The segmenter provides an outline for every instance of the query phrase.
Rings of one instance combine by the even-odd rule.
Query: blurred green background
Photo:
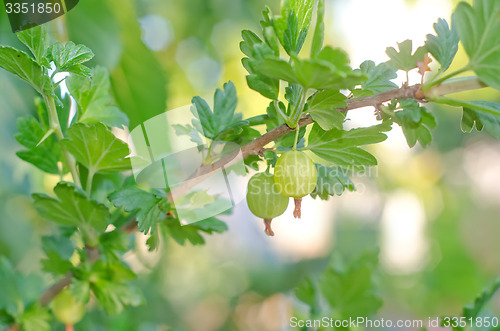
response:
[[[308,310],[294,298],[292,290],[305,276],[320,273],[333,251],[349,260],[365,250],[380,249],[380,265],[377,275],[377,288],[385,304],[376,316],[397,319],[426,319],[430,316],[458,315],[465,304],[472,302],[482,289],[500,274],[500,143],[482,133],[465,134],[460,131],[460,112],[456,109],[432,108],[439,121],[431,148],[409,150],[398,127],[386,142],[371,149],[379,160],[379,167],[369,174],[353,177],[359,190],[325,202],[305,199],[303,220],[293,220],[289,212],[275,221],[276,238],[265,238],[261,221],[252,216],[244,202],[235,207],[233,215],[223,217],[230,227],[230,232],[208,237],[206,246],[181,246],[168,241],[159,252],[149,253],[145,248],[143,235],[132,236],[135,246],[124,258],[139,275],[137,282],[147,298],[147,305],[128,310],[118,316],[107,316],[90,302],[85,319],[74,327],[79,330],[287,330],[289,317]],[[92,64],[105,66],[110,70],[115,98],[134,124],[134,113],[152,116],[161,111],[189,104],[192,96],[197,95],[208,98],[224,81],[233,80],[238,90],[239,110],[249,117],[264,112],[267,100],[247,88],[238,45],[242,28],[256,30],[265,4],[278,13],[279,1],[259,0],[85,0],[63,18],[47,25],[54,38],[86,44],[96,55]],[[57,181],[16,157],[15,153],[20,147],[14,137],[17,117],[35,113],[31,87],[0,70],[0,254],[9,258],[24,273],[39,273],[41,257],[40,236],[52,232],[53,227],[38,216],[31,205],[30,193],[49,190]],[[408,38],[420,46],[439,16],[448,19],[456,1],[404,1],[336,0],[327,2],[327,43],[347,49],[356,68],[362,60],[386,61],[385,48]],[[10,30],[4,12],[0,16],[0,43],[22,47]],[[367,125],[374,111],[368,109],[352,112],[350,126]],[[500,101],[499,91],[486,90],[463,95],[471,99]],[[488,306],[487,313],[500,316],[500,298],[497,294]],[[467,60],[460,52],[456,66]],[[64,326],[54,323],[53,330],[62,330]],[[146,92],[134,96],[137,89]]]

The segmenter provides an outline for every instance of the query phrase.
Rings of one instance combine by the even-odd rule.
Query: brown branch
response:
[[[70,285],[73,276],[71,272],[68,272],[64,277],[53,285],[47,290],[44,292],[40,298],[40,303],[43,307],[44,306],[48,305],[66,286]]]
[[[386,92],[361,98],[347,100],[347,107],[338,111],[345,112],[355,109],[371,106],[376,106],[393,99],[399,99],[412,98],[420,101],[424,100],[426,96],[430,96],[434,97],[440,95],[484,87],[484,85],[471,78],[469,84],[462,82],[455,82],[436,86],[425,93],[420,89],[421,85],[406,86]],[[284,124],[275,128],[241,148],[242,159],[252,155],[258,155],[261,150],[268,144],[294,131],[295,130]],[[200,166],[192,177],[193,180],[176,188],[170,192],[169,199],[172,203],[172,194],[181,194],[183,190],[189,190],[198,177],[202,180],[216,170],[229,165],[236,160],[241,151],[237,150],[231,154],[226,156],[212,164]],[[72,274],[68,273],[64,277],[43,293],[40,299],[41,305],[46,305],[63,289],[71,283]],[[132,233],[137,230],[137,222],[134,220],[124,225],[120,230],[128,233]],[[314,123],[310,115],[304,115],[299,122],[299,128]],[[100,254],[93,252],[93,260],[98,258]]]
[[[417,97],[420,90],[420,85],[404,86],[400,88],[379,94],[355,99],[347,99],[347,107],[338,110],[345,113],[350,110],[371,106],[375,106],[394,99],[400,99],[409,98],[422,99]],[[270,131],[246,145],[242,147],[243,158],[252,155],[257,155],[263,147],[289,133],[293,132],[293,129],[284,124]],[[299,128],[314,123],[310,115],[304,115],[299,122]]]

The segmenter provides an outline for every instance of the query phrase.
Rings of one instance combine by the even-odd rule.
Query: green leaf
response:
[[[199,232],[204,232],[208,234],[217,233],[222,233],[228,230],[227,224],[214,217],[213,217],[187,225],[183,225],[176,219],[167,220],[164,228],[165,234],[173,238],[178,244],[183,245],[188,241],[194,245],[201,245],[205,243],[205,240]]]
[[[61,144],[74,156],[76,160],[87,168],[91,174],[116,172],[130,169],[130,159],[127,157],[130,152],[127,144],[114,136],[112,132],[108,130],[104,124],[100,123],[94,124],[90,126],[82,123],[76,123],[71,126],[67,132],[68,139],[61,140]]]
[[[387,63],[396,69],[405,71],[409,71],[417,67],[417,61],[422,61],[424,57],[428,50],[423,46],[418,48],[413,55],[412,52],[412,40],[406,40],[398,44],[399,52],[398,52],[392,47],[386,48],[386,54],[392,59]]]
[[[451,64],[458,50],[459,37],[453,24],[451,30],[446,20],[440,18],[433,26],[437,36],[428,34],[425,44],[426,47],[431,54],[441,65],[440,72],[443,72],[447,70]]]
[[[46,259],[42,259],[41,262],[44,270],[56,274],[64,274],[68,272],[73,266],[69,260],[72,256],[75,250],[75,246],[68,237],[62,236],[43,236],[42,239],[42,246],[43,250],[47,257]]]
[[[274,100],[278,100],[279,88],[279,80],[271,79],[262,75],[251,74],[246,76],[247,83],[250,88],[258,92],[265,97]]]
[[[390,124],[382,124],[370,127],[353,129],[349,131],[334,129],[327,131],[323,130],[318,124],[315,123],[309,135],[307,149],[311,150],[313,153],[329,162],[342,166],[369,165],[377,165],[376,159],[369,153],[359,148],[359,146],[378,143],[383,141],[388,137],[382,132],[391,130]]]
[[[122,253],[127,251],[130,247],[129,237],[127,233],[120,231],[117,228],[116,230],[108,232],[103,233],[99,238],[99,251],[101,252],[108,262],[116,263],[120,261]]]
[[[288,62],[284,60],[277,57],[268,57],[268,58],[257,60],[255,66],[259,74],[267,76],[275,79],[287,81],[293,83],[299,83],[298,78],[294,72],[292,65]]]
[[[269,131],[285,123],[281,115],[277,112],[275,107],[274,102],[271,102],[266,110],[268,117],[266,121],[266,130]],[[296,132],[292,132],[275,141],[275,144],[282,147],[283,149],[287,150],[292,148],[294,144]],[[304,136],[306,131],[306,127],[302,127],[299,132],[299,142],[298,146],[300,146],[300,142]],[[280,102],[280,104],[284,110],[284,104]]]
[[[111,0],[105,2],[109,7],[104,9],[111,11],[111,19],[116,18],[117,24],[105,24],[109,26],[108,30],[116,29],[121,33],[117,47],[122,54],[118,65],[113,64],[109,66],[114,68],[111,72],[111,83],[115,100],[119,108],[128,116],[130,123],[130,131],[142,123],[155,116],[164,113],[167,109],[167,77],[164,66],[157,57],[142,41],[142,31],[138,23],[137,10],[133,1]],[[96,10],[96,3],[91,3],[88,8],[93,18]],[[116,8],[121,8],[117,12]],[[88,25],[84,23],[82,27]]]
[[[249,58],[253,56],[254,52],[254,46],[257,45],[262,44],[263,42],[255,33],[250,30],[242,30],[241,34],[243,39],[244,40],[240,42],[240,49],[243,53],[249,57]]]
[[[309,106],[308,111],[311,115],[314,121],[324,130],[330,130],[334,128],[341,130],[345,119],[345,114],[341,112],[337,109],[346,107],[346,97],[341,93],[337,91],[320,91],[311,97],[308,104]]]
[[[315,288],[315,284],[313,284],[313,281],[309,278],[306,279],[306,280],[299,284],[296,288],[294,293],[297,298],[298,299],[311,307],[313,307],[316,305],[318,300],[317,295]]]
[[[339,318],[346,318],[360,316],[369,316],[376,312],[382,305],[382,301],[376,292],[373,277],[378,260],[377,254],[371,253],[366,253],[345,267],[334,264],[323,272],[320,279],[319,284],[321,292],[326,300],[337,313]]]
[[[53,94],[52,84],[50,79],[43,68],[25,53],[11,47],[0,46],[0,67],[16,75],[20,78],[27,82],[39,93],[49,95]]]
[[[90,286],[100,305],[110,314],[119,314],[126,306],[138,306],[144,303],[144,298],[139,289],[125,281],[137,277],[131,270],[120,262],[114,263],[104,263],[98,260],[92,267],[91,273],[88,277],[90,281]]]
[[[284,30],[282,44],[286,52],[291,55],[295,55],[299,53],[305,41],[307,34],[307,29],[300,29],[299,24],[294,12],[290,11],[288,14],[286,29]],[[278,26],[279,22],[275,25]]]
[[[494,283],[485,289],[483,291],[475,300],[474,302],[464,307],[462,316],[466,318],[467,320],[471,318],[474,319],[479,316],[479,313],[484,309],[487,304],[493,297],[500,288],[500,279],[497,279]]]
[[[74,75],[72,76],[77,75],[85,78],[89,81],[92,77],[92,70],[84,65],[78,64],[79,65],[75,65],[65,70],[65,71],[70,73]]]
[[[45,134],[45,133],[40,124],[35,118],[30,116],[18,118],[17,125],[19,132],[15,136],[16,140],[22,145],[28,149],[26,150],[19,151],[15,154],[21,159],[32,164],[41,170],[51,174],[60,174],[64,170],[60,169],[61,159],[61,151],[58,143],[53,136],[50,136],[41,143],[40,143]]]
[[[259,21],[262,28],[262,32],[264,39],[266,43],[272,51],[275,56],[279,56],[280,51],[279,48],[279,41],[275,31],[273,19],[272,21],[271,16],[271,10],[267,5],[264,11],[263,9],[263,20]]]
[[[63,45],[61,42],[57,42],[50,46],[48,50],[48,56],[50,61],[53,61],[56,67],[60,71],[67,71],[74,66],[76,66],[89,61],[94,57],[93,53],[89,48],[84,45],[76,45],[74,42],[70,41]]]
[[[73,75],[66,79],[66,84],[71,94],[75,99],[79,107],[79,121],[88,124],[92,124],[101,122],[109,126],[121,127],[122,125],[127,126],[129,122],[127,116],[116,107],[112,105],[112,98],[110,92],[110,85],[109,74],[104,67],[98,66],[92,70],[92,81],[85,78]]]
[[[424,147],[430,145],[432,138],[430,130],[436,126],[436,121],[433,115],[425,107],[421,107],[419,103],[412,99],[403,99],[398,101],[394,101],[389,105],[389,109],[393,111],[399,109],[393,118],[394,122],[398,123],[401,127],[407,141],[409,147],[414,147],[418,141]]]
[[[396,117],[404,121],[408,122],[419,123],[422,117],[422,111],[423,107],[420,107],[419,103],[413,99],[403,99],[398,101],[398,109],[402,109],[396,113]]]
[[[275,57],[267,57],[261,60],[256,60],[255,70],[261,75],[265,75],[272,78],[286,81],[300,85],[307,89],[312,88],[320,90],[326,89],[331,90],[348,89],[366,80],[365,75],[359,72],[353,71],[348,65],[348,59],[344,52],[340,50],[335,50],[328,47],[323,49],[316,59],[302,60],[296,58],[293,64]]]
[[[26,29],[17,33],[18,39],[28,47],[33,55],[37,63],[50,69],[50,63],[46,57],[46,53],[49,46],[49,37],[45,26],[41,25],[28,29]]]
[[[223,89],[216,89],[214,96],[214,106],[213,113],[215,121],[219,124],[219,132],[224,131],[220,129],[222,127],[227,127],[225,124],[233,120],[235,110],[237,105],[237,101],[236,90],[234,84],[230,81],[224,84]]]
[[[146,191],[136,187],[128,187],[124,189],[113,193],[109,196],[109,200],[117,207],[123,207],[125,211],[131,212],[135,212],[139,231],[146,233],[144,234],[153,233],[156,229],[156,224],[165,219],[165,215],[161,211],[160,204],[168,205],[168,200],[165,198],[151,192]]]
[[[281,11],[281,17],[276,18],[274,21],[275,30],[281,44],[289,55],[295,55],[299,53],[307,35],[307,32],[311,23],[312,16],[314,5],[314,0],[287,0],[282,2]]]
[[[44,194],[33,194],[35,207],[42,217],[50,221],[66,226],[74,226],[80,228],[85,238],[89,245],[94,246],[97,244],[97,238],[98,234],[104,232],[107,226],[110,215],[108,208],[104,205],[94,200],[89,200],[84,192],[71,183],[65,182],[59,182],[54,189],[57,199]]]
[[[199,145],[203,145],[203,142],[200,136],[198,131],[195,128],[188,124],[184,125],[179,124],[175,124],[171,126],[174,128],[176,135],[185,135],[189,136],[191,141],[196,144]]]
[[[50,331],[50,327],[51,315],[46,307],[42,307],[38,304],[32,304],[24,311],[20,319],[19,325],[22,331]]]
[[[361,90],[366,92],[367,91],[371,92],[364,95],[364,96],[369,95],[376,94],[388,91],[397,88],[398,86],[390,80],[397,78],[397,72],[386,63],[381,63],[377,65],[372,61],[364,61],[360,66],[359,71],[363,74],[369,78],[361,84]]]
[[[103,280],[97,280],[92,285],[92,290],[101,306],[103,307],[108,314],[116,315],[123,311],[126,306],[138,306],[144,303],[144,298],[139,289],[126,284]]]
[[[274,29],[271,25],[270,19],[267,16],[267,20],[261,22],[264,31],[268,31],[265,44],[256,34],[249,30],[243,30],[242,35],[243,41],[239,43],[241,51],[249,57],[242,59],[242,63],[247,70],[249,74],[246,78],[248,86],[252,89],[258,92],[267,98],[277,100],[279,92],[279,80],[273,79],[261,74],[257,74],[253,68],[255,65],[254,60],[262,58],[264,54],[279,56],[279,49],[277,44],[275,41]],[[264,11],[265,19],[268,12]],[[273,35],[269,35],[270,32]]]
[[[463,109],[462,126],[462,130],[465,132],[470,132],[475,124],[477,130],[481,132],[483,128],[495,138],[500,139],[500,104],[491,102],[481,101],[472,101],[467,103],[466,101]],[[484,110],[489,110],[488,112]]]
[[[236,90],[233,83],[230,81],[224,85],[223,90],[217,89],[214,95],[214,107],[213,112],[206,101],[199,97],[194,97],[192,101],[194,106],[191,110],[196,119],[193,119],[192,123],[195,128],[206,137],[213,140],[220,137],[218,136],[220,135],[228,130],[240,127],[247,124],[247,122],[242,120],[242,114],[239,113],[235,114],[237,102]]]
[[[317,18],[313,38],[311,49],[311,59],[317,56],[321,50],[323,46],[324,38],[324,9],[325,3],[324,5],[324,0],[318,0],[317,11]]]
[[[316,164],[317,171],[318,175],[316,189],[310,194],[314,199],[318,196],[323,200],[327,200],[329,196],[342,195],[346,189],[352,192],[356,190],[354,184],[345,174],[343,169],[339,167],[328,167],[320,164]]]
[[[458,34],[466,52],[469,57],[469,62],[468,67],[475,71],[481,81],[494,88],[500,89],[500,33],[500,2],[496,0],[475,0],[473,6],[464,2],[459,3],[453,15],[453,23],[456,27]]]
[[[41,278],[36,275],[30,275],[26,276],[16,271],[10,261],[5,256],[0,256],[0,294],[0,311],[4,310],[10,315],[18,320],[23,316],[21,315],[30,309],[24,310],[24,307],[38,299],[39,296],[44,289],[44,284]]]

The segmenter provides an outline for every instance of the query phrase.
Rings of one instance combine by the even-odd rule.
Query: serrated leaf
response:
[[[100,26],[94,23],[92,39],[84,33],[78,35],[84,38],[101,41],[102,53],[106,53],[109,48],[107,44],[111,36],[118,37],[116,41],[112,39],[114,54],[106,66],[114,68],[111,72],[111,83],[115,100],[119,108],[128,116],[130,123],[130,131],[153,117],[164,113],[167,109],[167,100],[168,92],[167,85],[169,77],[163,61],[160,56],[146,46],[143,40],[143,31],[139,23],[138,12],[134,1],[110,0],[104,3],[96,2],[86,6],[86,17],[93,17],[100,14]],[[101,17],[105,12],[109,14],[109,18]],[[80,25],[75,25],[75,30],[80,30]],[[108,33],[102,34],[99,29],[103,29]],[[99,34],[106,36],[100,40]],[[121,8],[117,13],[115,8]],[[104,54],[100,54],[101,61]],[[116,65],[116,60],[120,61]],[[81,5],[79,10],[83,9]]]
[[[374,270],[377,264],[377,255],[371,253],[363,255],[355,261],[351,263],[346,267],[338,267],[334,264],[323,272],[320,279],[319,284],[323,296],[330,305],[337,313],[340,318],[346,318],[360,316],[369,316],[377,311],[382,305],[382,301],[375,291],[375,287],[373,279]]]
[[[497,279],[492,285],[485,289],[483,291],[475,300],[474,302],[464,307],[463,311],[462,316],[466,318],[467,320],[471,318],[474,319],[479,316],[479,313],[484,309],[488,302],[492,299],[495,294],[500,288],[500,279]]]
[[[139,289],[130,285],[108,281],[102,280],[98,280],[93,283],[91,288],[97,299],[100,305],[104,308],[107,313],[114,315],[118,314],[123,311],[125,307],[132,306],[138,306],[144,303],[144,298]]]
[[[121,257],[121,253],[126,252],[129,248],[130,243],[128,235],[124,232],[115,230],[115,231],[106,232],[102,234],[99,238],[99,249],[100,251],[106,259],[106,261],[116,263],[120,261]]]
[[[377,65],[372,61],[364,61],[360,66],[359,71],[369,78],[361,84],[361,90],[373,92],[369,94],[376,94],[388,91],[397,88],[398,86],[390,80],[397,78],[397,74],[395,70],[385,63],[381,63]]]
[[[200,245],[205,243],[205,240],[199,232],[204,232],[208,234],[217,233],[222,233],[228,230],[227,224],[214,217],[213,217],[187,225],[183,225],[176,219],[167,220],[164,228],[165,234],[173,238],[178,244],[183,245],[188,241],[193,245]]]
[[[20,319],[19,325],[22,331],[50,331],[50,325],[49,323],[52,317],[47,308],[41,306],[37,304],[31,304],[23,313]]]
[[[315,287],[312,280],[308,277],[306,280],[301,283],[295,288],[295,292],[294,293],[297,298],[298,299],[311,307],[315,307],[317,300],[317,294],[315,290]]]
[[[468,67],[475,71],[481,81],[494,88],[500,89],[500,33],[500,2],[496,0],[475,0],[473,6],[465,2],[459,3],[453,15],[453,23],[456,27],[458,34],[466,52],[469,57],[469,62]]]
[[[176,135],[185,135],[189,136],[191,141],[197,145],[202,145],[204,144],[200,136],[198,131],[194,129],[195,128],[188,124],[184,125],[178,124],[173,124],[172,127],[174,128]]]
[[[104,67],[98,66],[91,71],[92,81],[85,78],[73,75],[66,79],[66,84],[71,94],[75,99],[79,107],[79,121],[83,123],[90,124],[101,122],[109,126],[121,127],[123,125],[128,126],[129,122],[127,116],[119,109],[113,105],[112,98],[110,92],[110,83],[108,71]]]
[[[53,198],[45,194],[33,194],[35,207],[42,217],[50,221],[66,226],[74,226],[80,228],[85,238],[89,245],[97,245],[97,235],[105,231],[110,215],[108,208],[104,205],[94,200],[89,200],[84,192],[71,183],[65,182],[59,182],[54,189],[57,198]]]
[[[69,260],[73,254],[75,249],[74,245],[69,238],[62,236],[43,236],[42,239],[42,248],[45,254],[46,254],[46,258],[41,260],[43,270],[56,274],[64,274],[68,272],[73,266]]]
[[[210,139],[218,139],[221,134],[231,129],[238,128],[247,124],[247,122],[242,120],[242,113],[235,113],[237,102],[236,90],[234,84],[230,81],[224,84],[223,90],[217,89],[214,95],[214,107],[213,112],[205,100],[199,97],[195,97],[192,99],[193,107],[190,109],[195,117],[192,121],[193,126],[206,137]]]
[[[412,40],[406,40],[398,44],[399,52],[394,48],[390,47],[386,49],[386,54],[392,59],[387,63],[396,69],[405,71],[409,71],[417,67],[417,61],[422,61],[427,51],[427,50],[424,46],[417,48],[414,54],[412,54]]]
[[[389,106],[392,110],[401,109],[396,112],[393,121],[400,125],[410,148],[415,146],[418,141],[424,147],[430,145],[432,138],[430,130],[436,126],[436,121],[433,115],[425,107],[421,107],[419,103],[412,99],[403,99],[393,103]]]
[[[266,110],[268,117],[266,121],[266,130],[269,131],[285,123],[282,116],[277,113],[275,106],[273,102],[271,102]],[[275,143],[278,146],[280,146],[285,149],[289,149],[293,147],[294,142],[296,133],[292,132],[276,140]],[[298,146],[300,146],[300,143],[306,132],[306,127],[302,127],[299,132],[299,142]],[[282,107],[285,106],[281,103]]]
[[[130,154],[128,145],[114,136],[112,132],[108,130],[104,124],[100,123],[89,125],[81,123],[75,123],[67,131],[68,138],[61,141],[61,144],[74,156],[76,160],[87,168],[91,174],[100,173],[107,173],[128,170],[130,167],[130,159],[126,157]]]
[[[93,58],[94,56],[93,52],[87,47],[84,45],[76,45],[74,42],[70,41],[63,45],[61,42],[57,42],[50,46],[48,50],[49,60],[53,61],[55,65],[59,71],[66,71],[72,67],[87,62]]]
[[[420,107],[419,103],[413,99],[403,99],[399,101],[399,108],[402,109],[395,114],[400,119],[404,121],[416,123],[420,122],[422,115],[422,111],[423,107]]]
[[[266,43],[272,51],[275,56],[279,56],[280,51],[279,48],[279,40],[274,27],[274,23],[270,16],[272,16],[270,8],[268,6],[262,11],[263,16],[263,20],[259,21],[262,28],[262,32],[264,39]]]
[[[255,61],[255,69],[259,74],[301,85],[306,89],[311,88],[322,90],[331,90],[348,89],[363,82],[366,78],[364,74],[352,70],[348,65],[347,58],[342,51],[329,48],[324,48],[316,59],[296,59],[292,64],[276,57],[269,57]]]
[[[495,138],[500,139],[500,104],[486,101],[472,101],[470,102],[464,102],[465,105],[463,109],[462,126],[462,130],[465,132],[470,132],[475,122],[476,129],[481,132],[483,128]]]
[[[345,190],[354,191],[356,190],[354,184],[345,174],[343,169],[339,167],[328,167],[320,164],[316,164],[317,171],[318,175],[317,180],[317,184],[314,191],[310,194],[314,199],[318,196],[323,200],[327,200],[329,196],[342,195]]]
[[[128,187],[124,189],[113,193],[109,196],[109,200],[117,207],[123,207],[125,211],[131,212],[135,212],[139,231],[146,233],[144,234],[153,233],[156,229],[156,224],[166,218],[161,212],[160,203],[168,204],[167,200],[151,192],[146,191],[136,187]]]
[[[11,47],[0,46],[0,67],[16,75],[20,78],[27,82],[39,93],[49,95],[53,94],[53,90],[51,80],[43,68],[25,53]]]
[[[50,64],[46,57],[46,53],[49,46],[49,37],[45,25],[40,25],[35,27],[28,29],[23,30],[17,33],[18,39],[28,47],[34,56],[36,62],[41,65],[50,68]]]
[[[334,128],[341,130],[345,119],[345,114],[340,112],[338,109],[347,107],[346,98],[342,93],[336,91],[320,91],[311,97],[308,103],[309,106],[308,111],[315,122],[324,130],[330,130]]]
[[[87,78],[87,79],[91,79],[92,75],[92,70],[84,65],[79,64],[68,68],[65,71],[70,73],[76,75]]]
[[[335,129],[328,131],[323,130],[319,125],[315,123],[309,135],[307,148],[320,157],[332,163],[342,166],[369,165],[376,165],[376,159],[369,153],[359,148],[359,146],[378,143],[383,141],[388,137],[382,132],[390,130],[390,125],[386,124],[382,124],[370,127],[354,129],[347,131]]]
[[[433,26],[437,35],[428,34],[425,44],[426,47],[431,54],[441,65],[440,72],[443,72],[447,70],[451,64],[458,50],[459,37],[457,33],[454,25],[450,28],[446,20],[440,18]]]
[[[144,303],[144,298],[140,291],[137,287],[125,282],[126,280],[135,278],[136,276],[128,267],[119,262],[106,264],[101,261],[97,261],[92,267],[91,273],[88,277],[92,280],[90,283],[90,287],[97,299],[100,305],[110,314],[119,314],[125,307],[132,306],[137,306]]]
[[[0,256],[0,294],[0,311],[5,311],[13,317],[20,318],[24,312],[23,308],[37,299],[44,289],[44,284],[41,278],[35,274],[26,276],[16,271],[10,261],[4,256]]]
[[[290,85],[285,88],[285,98],[289,103],[295,107],[298,106],[301,100],[303,89],[300,85],[296,84],[288,84]]]
[[[324,0],[318,0],[317,9],[317,15],[316,22],[311,49],[311,58],[314,58],[321,50],[323,46],[324,38],[324,9],[325,3],[324,5]]]
[[[255,33],[250,30],[242,30],[241,34],[243,39],[244,40],[240,42],[240,49],[243,53],[249,57],[253,57],[254,53],[254,46],[263,43],[263,42]]]
[[[314,0],[287,0],[282,3],[281,10],[281,17],[275,18],[274,23],[275,30],[279,40],[283,47],[289,55],[295,55],[299,53],[306,37],[311,22],[314,5]]]
[[[483,130],[483,126],[480,119],[476,113],[472,109],[468,108],[463,108],[463,110],[461,122],[461,130],[465,133],[470,133],[474,127],[475,127],[477,131],[481,131]]]
[[[59,174],[65,170],[60,169],[59,165],[61,161],[61,152],[59,144],[56,142],[54,137],[48,137],[42,142],[41,142],[45,134],[39,122],[33,117],[30,116],[18,118],[17,125],[19,132],[15,136],[16,140],[22,145],[28,149],[26,150],[22,150],[16,153],[19,158],[34,165],[43,171],[52,174]]]
[[[278,100],[279,88],[279,81],[262,75],[252,74],[246,76],[247,83],[250,88],[258,92],[265,97],[274,100]]]

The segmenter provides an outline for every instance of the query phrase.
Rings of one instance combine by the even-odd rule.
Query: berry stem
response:
[[[269,236],[274,236],[274,233],[271,227],[271,223],[272,219],[264,219],[265,229],[265,233]]]
[[[301,218],[301,206],[302,198],[294,198],[294,200],[295,208],[293,212],[293,216],[296,218]]]
[[[291,150],[295,151],[297,147],[298,140],[299,136],[300,128],[297,124],[296,131],[295,139],[293,147],[293,149]]]

